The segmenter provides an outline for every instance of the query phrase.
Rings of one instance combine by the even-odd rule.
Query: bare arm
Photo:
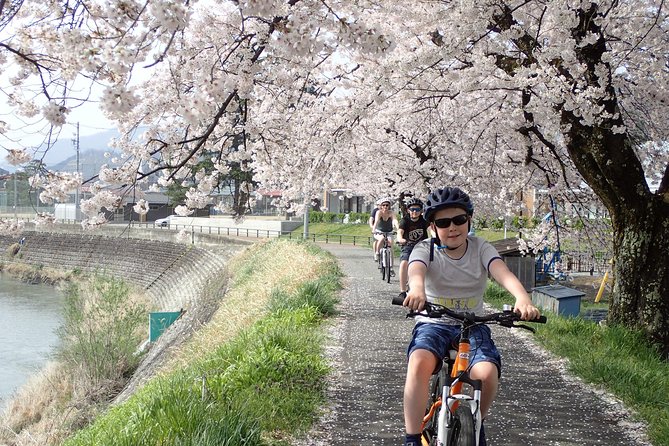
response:
[[[491,275],[495,280],[515,297],[514,311],[520,315],[522,319],[526,320],[537,319],[540,315],[539,310],[534,306],[523,285],[518,279],[508,268],[504,261],[500,259],[494,259],[489,266],[489,271]]]
[[[422,310],[426,302],[425,287],[425,275],[428,267],[421,261],[415,261],[409,264],[408,272],[409,282],[409,290],[405,299],[403,305],[413,310],[418,311]]]
[[[398,228],[397,232],[398,238],[397,236],[397,240],[400,244],[404,244],[407,242],[404,238],[404,229],[402,228]]]
[[[374,222],[372,227],[372,231],[375,232],[377,231],[377,226],[380,219],[380,215],[381,213],[380,211],[376,213]]]

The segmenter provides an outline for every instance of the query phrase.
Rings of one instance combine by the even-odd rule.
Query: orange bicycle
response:
[[[521,317],[513,312],[510,305],[504,305],[503,311],[482,316],[477,316],[472,313],[459,313],[437,304],[426,303],[423,312],[410,311],[406,317],[413,317],[419,315],[434,318],[449,317],[460,322],[462,328],[457,349],[449,351],[449,356],[443,359],[445,366],[430,380],[429,400],[421,428],[422,446],[478,446],[481,427],[481,415],[480,406],[482,382],[471,378],[469,374],[470,343],[469,338],[471,327],[482,324],[494,324],[509,328],[521,328],[534,332],[534,328],[518,323]],[[395,305],[403,305],[403,298],[395,297],[392,302]],[[546,323],[546,316],[541,316],[541,318],[526,322]],[[463,384],[469,385],[471,391],[463,392]]]

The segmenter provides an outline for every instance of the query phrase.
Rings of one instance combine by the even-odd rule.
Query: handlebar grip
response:
[[[392,305],[397,305],[402,306],[404,301],[404,299],[398,296],[395,296],[392,300]]]

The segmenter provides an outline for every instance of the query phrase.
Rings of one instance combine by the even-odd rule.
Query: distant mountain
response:
[[[8,171],[1,168],[0,169],[0,176],[2,175],[6,175],[10,173]]]
[[[39,158],[43,153],[44,157],[43,160],[46,165],[50,166],[58,164],[76,155],[76,147],[75,140],[71,137],[69,138],[61,137],[45,154],[43,149],[39,150],[35,157]],[[92,150],[104,152],[109,150],[108,146],[111,139],[120,136],[116,130],[108,130],[91,135],[83,136],[79,137],[79,146],[80,154],[84,152]]]
[[[98,174],[101,166],[105,164],[111,165],[111,160],[103,155],[107,152],[114,154],[115,153],[108,150],[92,150],[81,151],[79,155],[79,170],[82,174],[84,180],[88,179]],[[77,172],[77,161],[76,153],[61,162],[48,167],[54,171],[66,172]]]

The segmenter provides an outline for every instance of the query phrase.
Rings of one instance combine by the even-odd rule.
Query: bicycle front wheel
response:
[[[385,280],[386,268],[387,270],[386,265],[384,260],[385,250],[381,248],[379,255],[379,262],[382,280]]]
[[[476,446],[474,419],[468,402],[460,401],[455,413],[455,428],[453,441],[450,443],[454,446]]]
[[[442,395],[443,388],[448,374],[446,364],[441,369],[437,374],[432,376],[429,383],[429,398],[426,410],[426,415],[429,413],[433,405]],[[441,409],[434,411],[432,416],[426,423],[423,433],[423,444],[431,446],[436,445],[438,429],[438,424],[439,410],[443,410],[443,405]]]

